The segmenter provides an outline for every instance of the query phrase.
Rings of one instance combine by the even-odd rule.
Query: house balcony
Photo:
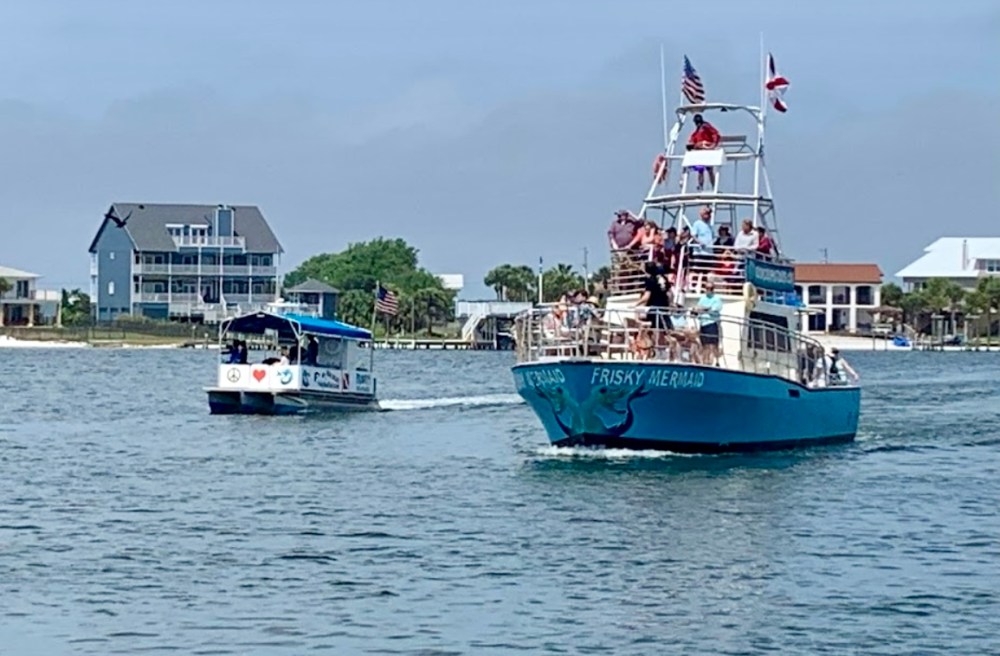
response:
[[[133,263],[133,270],[135,274],[154,275],[166,275],[170,273],[170,265],[159,263],[155,264],[151,263],[140,263]]]
[[[202,299],[200,295],[196,293],[166,293],[134,292],[132,298],[134,303],[200,303]]]
[[[166,264],[134,263],[134,273],[138,275],[179,276],[219,276],[244,277],[254,276],[267,277],[276,277],[277,267],[269,266],[226,265],[212,264]]]
[[[172,238],[175,244],[179,248],[198,248],[202,247],[221,248],[229,248],[245,250],[245,238],[240,236],[197,235],[173,235]]]

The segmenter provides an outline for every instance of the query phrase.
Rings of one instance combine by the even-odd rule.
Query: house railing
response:
[[[241,236],[198,235],[197,235],[172,235],[172,239],[177,247],[211,247],[234,248],[245,249],[245,238]]]
[[[134,266],[134,273],[144,275],[201,276],[230,276],[235,277],[260,276],[273,277],[277,275],[277,266],[263,266],[231,265],[214,263],[206,264],[173,264],[136,262]]]

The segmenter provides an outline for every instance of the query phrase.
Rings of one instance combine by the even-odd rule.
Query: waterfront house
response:
[[[803,332],[830,332],[870,333],[873,326],[875,309],[881,305],[881,286],[883,275],[877,264],[813,263],[798,263],[794,265],[796,290],[809,312],[808,323]]]
[[[902,280],[905,291],[915,291],[921,289],[931,278],[942,278],[956,283],[967,291],[975,289],[980,278],[991,276],[1000,276],[1000,238],[944,237],[938,239],[925,248],[922,256],[899,271],[896,276]]]
[[[40,275],[5,266],[0,266],[0,278],[7,281],[9,290],[0,295],[0,326],[33,326],[38,324],[53,323],[57,320],[59,301],[59,293],[55,291],[38,290],[37,285]]]
[[[215,323],[232,314],[258,309],[277,300],[279,259],[283,249],[259,209],[251,206],[114,203],[105,217],[90,246],[91,262],[91,297],[97,321],[107,321],[123,315]]]
[[[283,296],[287,302],[299,306],[299,310],[307,314],[329,319],[336,319],[338,290],[323,282],[311,278],[295,286],[284,290]]]

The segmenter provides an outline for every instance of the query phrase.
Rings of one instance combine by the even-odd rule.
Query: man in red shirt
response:
[[[687,150],[712,150],[718,148],[721,142],[721,135],[715,127],[703,119],[702,115],[696,114],[693,119],[695,128],[690,137],[687,146]],[[710,186],[714,189],[715,185],[714,171],[712,167],[704,167],[698,166],[698,191],[702,190],[704,183],[704,173],[707,168]]]

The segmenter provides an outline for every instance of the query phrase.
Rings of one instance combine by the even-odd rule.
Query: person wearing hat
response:
[[[839,348],[833,347],[830,351],[830,355],[826,358],[827,371],[831,384],[848,384],[848,375],[855,384],[859,379],[859,375],[841,355]]]

